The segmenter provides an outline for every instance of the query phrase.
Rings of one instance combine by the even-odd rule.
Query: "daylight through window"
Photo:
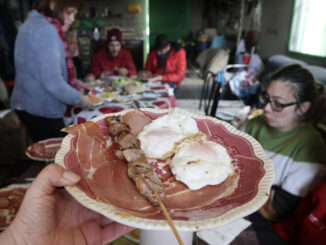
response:
[[[317,56],[326,57],[326,16],[325,12],[326,6],[326,0],[295,0],[293,15],[292,20],[290,36],[289,41],[289,51],[296,52],[311,55]]]

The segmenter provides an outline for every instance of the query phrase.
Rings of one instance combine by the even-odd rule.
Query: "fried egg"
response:
[[[167,114],[154,120],[149,124],[145,126],[141,133],[139,133],[138,138],[141,143],[141,148],[149,158],[164,159],[174,154],[176,144],[187,138],[197,134],[199,132],[196,121],[190,116],[182,110],[176,108],[172,110]]]
[[[207,185],[218,185],[235,172],[231,163],[231,159],[224,146],[221,145],[215,142],[204,139],[197,140],[189,139],[180,143],[177,150],[170,163],[170,168],[176,179],[184,183],[192,190],[197,190]]]

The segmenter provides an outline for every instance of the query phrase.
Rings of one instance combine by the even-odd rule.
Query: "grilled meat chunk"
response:
[[[106,123],[108,127],[108,133],[109,135],[114,137],[115,136],[119,136],[121,133],[126,132],[130,132],[130,128],[129,125],[122,123],[120,117],[116,116],[112,117],[107,117],[106,119]]]
[[[113,137],[124,157],[128,163],[128,176],[135,182],[136,186],[140,193],[148,199],[153,205],[158,205],[158,201],[156,199],[155,194],[156,192],[163,201],[166,197],[164,187],[159,177],[156,175],[152,166],[149,162],[144,152],[140,148],[140,141],[134,135],[130,133],[130,128],[128,124],[123,123],[120,117],[107,117],[106,121],[108,128],[108,134]]]
[[[125,131],[119,135],[117,139],[117,142],[119,146],[120,150],[133,149],[139,149],[140,147],[140,141],[133,135],[128,132]]]

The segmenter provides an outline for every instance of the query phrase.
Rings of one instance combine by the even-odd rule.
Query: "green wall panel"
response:
[[[150,42],[152,46],[154,39],[158,34],[163,33],[168,34],[170,41],[176,41],[180,38],[185,38],[191,31],[191,24],[190,20],[191,12],[191,0],[166,0],[162,1],[158,0],[149,0],[150,28]]]

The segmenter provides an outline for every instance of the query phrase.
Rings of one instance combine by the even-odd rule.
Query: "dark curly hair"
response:
[[[316,124],[321,120],[324,115],[325,111],[326,103],[326,97],[323,85],[316,82],[315,78],[309,70],[297,64],[287,66],[283,67],[276,71],[271,77],[270,82],[272,82],[276,80],[290,84],[293,88],[293,95],[296,99],[299,104],[303,102],[310,101],[311,105],[308,111],[302,116],[301,120],[306,122],[310,121]]]
[[[80,11],[83,5],[84,0],[40,0],[37,5],[36,9],[40,12],[44,13],[47,16],[58,18],[63,24],[62,14],[64,11],[66,9],[70,7],[75,7]],[[50,7],[50,2],[53,2],[54,4],[54,8],[53,11]]]

